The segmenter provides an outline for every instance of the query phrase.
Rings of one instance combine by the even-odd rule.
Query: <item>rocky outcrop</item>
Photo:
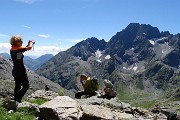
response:
[[[73,99],[67,96],[57,96],[48,101],[41,105],[33,104],[32,103],[24,102],[18,104],[17,109],[23,108],[27,108],[35,113],[37,120],[90,120],[166,120],[168,116],[169,117],[173,116],[178,118],[179,116],[180,115],[174,114],[174,111],[170,109],[157,107],[151,110],[148,110],[140,108],[131,107],[131,105],[127,103],[122,102],[116,98],[110,99],[110,100],[102,98],[97,98],[99,97],[95,96],[85,99]],[[47,98],[51,94],[44,94],[47,92],[45,91],[37,91],[30,96],[34,97],[35,93],[37,98]],[[12,100],[8,100],[11,102],[3,102],[6,103],[4,107],[9,110],[11,110],[16,105]],[[42,92],[44,92],[43,96],[42,97]],[[51,93],[51,91],[48,92]]]
[[[37,98],[42,98],[47,100],[51,100],[58,96],[59,96],[59,94],[53,91],[47,91],[43,89],[42,90],[38,90],[33,93],[26,98],[29,100],[33,100]]]
[[[9,59],[3,58],[5,57],[0,56],[0,79],[13,79],[11,71],[12,71],[12,69],[13,65],[11,60]]]
[[[78,119],[85,120],[89,119],[92,120],[101,119],[116,120],[121,119],[125,119],[129,120],[136,119],[132,114],[130,114],[120,111],[117,110],[119,109],[114,110],[116,109],[109,108],[105,106],[98,105],[88,104],[85,102],[81,101],[81,103],[67,96],[58,96],[52,100],[45,103],[39,107],[40,114],[39,112],[38,116],[39,114],[39,118],[43,118],[49,120],[49,119],[58,120],[64,119],[71,120],[80,120]],[[97,100],[97,101],[101,98],[96,98]],[[103,102],[103,99],[102,100]],[[110,101],[109,102],[110,104]]]
[[[123,103],[116,99],[109,100],[101,98],[97,98],[96,96],[89,98],[85,99],[81,99],[75,100],[67,96],[58,96],[52,100],[45,103],[39,107],[39,110],[38,117],[47,120],[51,119],[56,120],[66,119],[69,120],[100,120],[98,119],[105,120],[136,120],[140,119],[147,120],[157,119],[162,120],[166,120],[168,115],[167,111],[166,114],[164,112],[154,113],[145,109],[139,108],[131,107],[131,105],[127,103]]]

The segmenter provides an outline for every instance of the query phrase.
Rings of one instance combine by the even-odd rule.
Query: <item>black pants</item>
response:
[[[14,100],[20,102],[21,102],[22,99],[25,94],[29,88],[29,83],[28,78],[26,73],[22,74],[14,72],[13,71],[13,76],[15,81],[14,96]]]
[[[91,92],[81,91],[76,93],[75,94],[75,98],[80,99],[81,99],[82,94],[83,95],[87,95],[89,97],[97,95],[96,94],[96,92],[95,91],[90,93]]]

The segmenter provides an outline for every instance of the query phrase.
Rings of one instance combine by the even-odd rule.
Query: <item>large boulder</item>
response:
[[[122,110],[123,110],[123,106],[122,101],[121,103],[118,99],[114,98],[110,100],[103,98],[97,98],[97,96],[92,96],[92,97],[85,99],[77,99],[78,103],[78,104],[82,105],[80,104],[94,105],[98,105],[106,107],[111,109]]]
[[[103,107],[104,106],[94,105],[82,105],[81,108],[83,112],[83,116],[82,116],[84,120],[86,119],[84,118],[88,118],[91,119],[89,118],[94,119],[92,118],[97,119],[107,119],[111,120],[114,119],[114,116],[112,112],[111,113],[111,109]]]
[[[40,105],[39,109],[40,111],[38,116],[43,119],[48,120],[60,120],[64,119],[69,120],[77,120],[79,119],[78,114],[78,106],[76,101],[71,98],[67,96],[58,96],[56,97],[50,101],[47,102],[41,105]]]
[[[97,105],[82,105],[81,108],[83,112],[83,115],[81,119],[84,120],[90,119],[93,120],[97,120],[95,119],[100,120],[98,119],[107,120],[133,120],[137,119],[131,114],[123,113],[117,111],[113,111],[112,109]]]

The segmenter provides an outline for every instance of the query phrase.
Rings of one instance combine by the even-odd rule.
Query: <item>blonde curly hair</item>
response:
[[[13,45],[17,45],[18,42],[22,42],[22,36],[20,35],[15,35],[17,36],[12,36],[10,40],[10,44]]]

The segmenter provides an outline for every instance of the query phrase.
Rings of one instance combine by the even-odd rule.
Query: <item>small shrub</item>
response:
[[[64,95],[64,89],[60,89],[58,93],[61,97],[62,96]]]

